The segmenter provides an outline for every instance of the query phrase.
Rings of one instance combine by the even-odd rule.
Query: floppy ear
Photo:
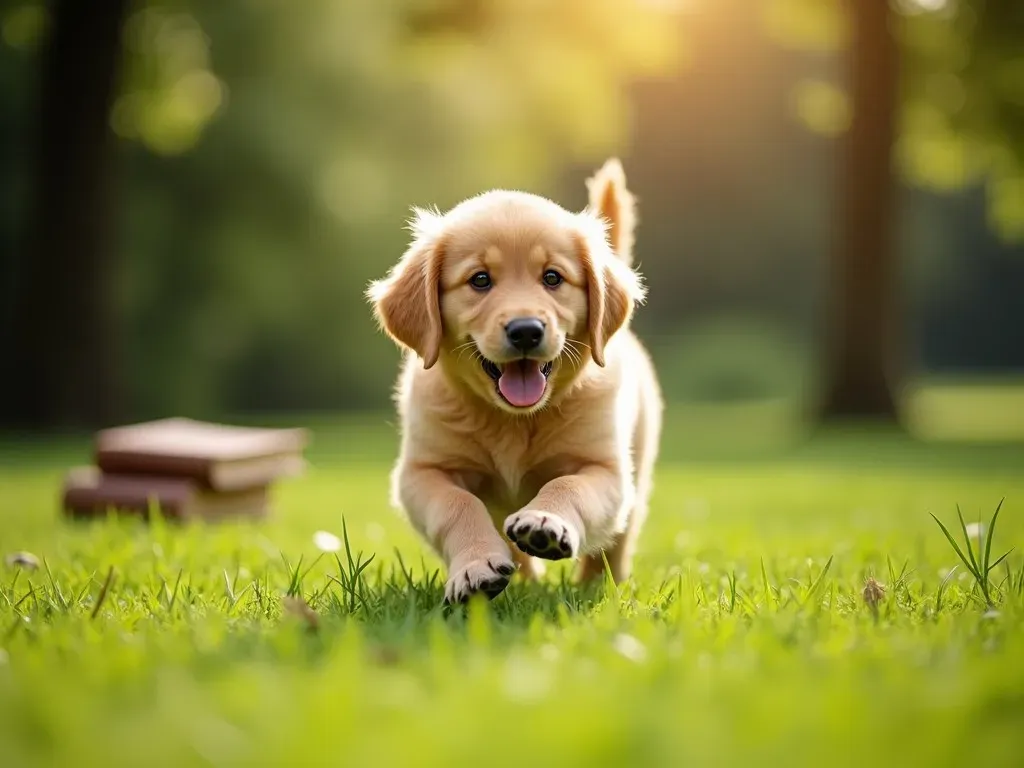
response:
[[[439,301],[439,285],[443,243],[433,237],[419,237],[409,248],[387,277],[372,283],[367,291],[367,296],[372,303],[379,325],[393,340],[415,352],[423,361],[425,370],[431,368],[438,359],[442,337],[442,326]]]
[[[590,221],[589,232],[581,233],[578,239],[581,261],[586,272],[588,296],[588,329],[593,360],[602,368],[605,364],[604,350],[609,339],[628,322],[631,317],[635,304],[643,300],[645,292],[638,274],[612,253],[606,239],[603,226],[598,222],[595,228]]]

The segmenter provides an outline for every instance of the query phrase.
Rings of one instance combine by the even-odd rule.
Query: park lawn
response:
[[[383,419],[364,418],[316,427],[310,473],[279,488],[275,518],[265,523],[186,528],[115,521],[71,526],[55,516],[61,471],[88,456],[86,441],[5,442],[0,467],[0,553],[28,549],[46,562],[34,573],[0,565],[0,766],[381,765],[1012,765],[1024,750],[1024,449],[1019,446],[921,444],[885,431],[833,432],[771,452],[762,448],[731,457],[694,449],[694,436],[671,424],[633,582],[620,587],[573,588],[558,565],[539,586],[514,583],[496,602],[445,615],[437,562],[387,504],[387,476],[395,435]],[[939,591],[957,557],[929,513],[955,527],[957,503],[971,522],[990,515],[1004,496],[991,558],[1018,547],[992,574],[995,608],[987,608],[962,564]],[[343,519],[351,550],[320,557],[312,538],[319,529],[342,535]],[[300,593],[318,613],[314,619],[281,608],[286,593]],[[887,587],[874,615],[861,596],[869,575]]]

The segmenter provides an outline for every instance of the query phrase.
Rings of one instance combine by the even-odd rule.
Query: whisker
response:
[[[564,348],[567,356],[573,364],[573,366],[578,368],[582,366],[582,358],[580,354],[573,346],[570,340],[567,339],[567,343]]]
[[[571,355],[575,358],[576,366],[579,367],[583,367],[584,363],[582,352],[577,347],[577,345],[581,345],[589,349],[589,345],[587,345],[582,342],[572,339],[566,338],[566,349],[571,351]]]
[[[465,354],[467,350],[472,350],[472,355],[482,357],[476,345],[475,341],[471,340],[453,348],[451,352],[457,352],[457,362],[461,362],[461,358]]]

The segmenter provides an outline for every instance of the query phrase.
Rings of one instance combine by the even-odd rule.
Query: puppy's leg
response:
[[[448,570],[445,597],[448,603],[464,602],[478,591],[492,599],[503,591],[516,569],[509,548],[492,522],[482,501],[454,482],[450,475],[441,470],[429,468],[408,468],[399,473],[397,494],[412,523],[443,558]]]
[[[554,560],[576,557],[581,551],[593,551],[610,544],[621,506],[631,500],[632,488],[623,475],[604,466],[592,465],[583,468],[575,474],[559,477],[545,484],[535,498],[523,509],[506,518],[504,525],[506,535],[521,551],[539,558]]]
[[[603,550],[604,558],[601,551],[586,555],[581,558],[578,574],[578,579],[583,582],[604,576],[604,559],[607,559],[613,580],[618,584],[629,578],[632,568],[632,561],[637,539],[647,516],[648,502],[651,486],[650,471],[644,472],[641,464],[636,495],[636,500],[631,510],[625,531],[616,536],[612,544]]]
[[[636,490],[635,501],[625,529],[604,552],[615,583],[623,582],[631,576],[633,558],[637,540],[647,516],[649,499],[653,485],[653,471],[659,448],[663,407],[660,393],[652,370],[642,391],[641,410],[634,434],[633,453],[636,463]],[[581,560],[578,577],[582,582],[604,576],[604,563],[600,553],[586,555]]]

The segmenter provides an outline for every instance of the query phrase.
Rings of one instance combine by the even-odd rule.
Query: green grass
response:
[[[0,766],[484,765],[1014,765],[1024,746],[1024,455],[1022,446],[925,444],[878,430],[834,432],[772,452],[762,445],[733,459],[693,447],[706,438],[671,425],[633,582],[578,590],[557,566],[539,586],[514,583],[498,601],[445,615],[438,564],[385,501],[394,434],[380,419],[317,426],[310,474],[278,489],[275,518],[265,524],[183,528],[112,520],[90,525],[63,524],[55,513],[61,470],[88,457],[83,441],[4,443],[0,477],[0,553],[28,549],[44,563],[32,572],[0,565]],[[930,515],[938,516],[966,556],[956,509],[987,524],[1005,496],[988,561],[1017,546],[986,578],[992,606]],[[320,556],[311,539],[318,529],[342,535],[343,519],[352,552]],[[316,611],[315,618],[283,607],[287,594],[301,595]],[[886,586],[873,611],[862,595],[869,576]],[[708,443],[721,446],[739,437],[733,432]]]

